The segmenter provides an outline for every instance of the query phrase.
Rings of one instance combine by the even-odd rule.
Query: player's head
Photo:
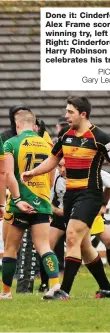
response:
[[[63,157],[59,162],[58,166],[59,172],[62,177],[66,178],[66,174],[65,161]]]
[[[13,135],[16,135],[17,134],[16,129],[15,119],[15,115],[18,111],[22,110],[27,111],[27,110],[31,112],[32,112],[30,108],[26,105],[25,105],[19,104],[21,105],[15,105],[11,107],[10,106],[9,112],[9,116],[11,124],[11,128],[12,128]]]
[[[91,112],[91,105],[89,101],[86,97],[68,97],[67,102],[66,113],[65,117],[67,122],[69,123],[70,127],[74,129],[78,129],[80,126],[80,124],[86,120],[88,120]]]
[[[40,122],[37,117],[38,116],[35,116],[36,118],[34,129],[35,132],[39,134],[39,136],[43,137],[44,135],[44,131],[45,133],[46,129],[44,121],[41,120]]]
[[[64,118],[63,116],[59,118],[57,123],[56,126],[57,136],[61,130],[61,129],[65,128],[68,124],[65,118],[65,116]]]
[[[35,116],[32,111],[24,110],[20,110],[18,111],[17,111],[14,118],[15,118],[16,128],[17,134],[19,134],[24,130],[28,129],[32,130],[34,129],[35,121]]]

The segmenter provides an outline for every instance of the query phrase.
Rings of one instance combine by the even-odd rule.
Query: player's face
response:
[[[65,162],[64,158],[62,158],[59,163],[58,166],[59,171],[61,176],[65,178],[66,178],[66,173]]]
[[[80,114],[78,110],[71,104],[67,104],[66,110],[66,114],[65,116],[66,120],[69,124],[71,128],[76,129],[78,129],[80,127],[82,119],[82,113]]]
[[[57,135],[59,133],[62,128],[63,127],[59,125],[61,124],[56,124],[56,129]]]

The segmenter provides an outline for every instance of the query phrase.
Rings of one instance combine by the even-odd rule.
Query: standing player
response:
[[[66,190],[66,180],[65,178],[66,174],[65,163],[64,158],[62,158],[59,163],[58,165],[59,173],[57,169],[56,171],[56,175],[54,184],[53,189],[53,199],[52,203],[54,215],[53,213],[53,220],[50,226],[50,246],[53,251],[54,249],[56,244],[63,235],[65,235],[66,229],[63,211],[63,200],[64,194]],[[110,174],[109,174],[103,170],[101,170],[101,175],[104,188],[105,186],[104,193],[104,199],[105,205],[101,207],[100,213],[96,216],[92,225],[91,232],[91,234],[96,234],[99,238],[104,244],[107,249],[108,245],[110,248],[110,228],[109,226],[104,224],[104,220],[102,216],[101,215],[105,213],[106,209],[106,206],[110,198]],[[41,265],[41,272],[40,270],[42,284],[41,285],[39,289],[39,291],[45,291],[48,287],[48,277],[43,267],[43,265]],[[82,259],[86,262],[87,254],[88,250],[86,247],[86,252],[81,246],[81,251]],[[96,298],[100,297],[100,293],[96,293]],[[63,259],[64,261],[64,257],[63,255]]]
[[[19,256],[17,262],[17,283],[16,292],[19,293],[23,293],[28,292],[32,293],[33,291],[34,285],[34,281],[36,273],[39,272],[39,267],[41,262],[41,266],[43,267],[42,261],[39,256],[33,245],[32,237],[31,232],[29,227],[28,230],[25,231],[21,244],[19,251]],[[49,144],[50,148],[52,148],[53,144],[51,139],[45,127],[45,125],[43,121],[39,122],[36,116],[36,123],[34,127],[34,131],[38,134]],[[51,172],[50,186],[52,186],[53,177]]]
[[[25,185],[21,184],[20,175],[24,170],[30,170],[33,165],[38,165],[50,155],[50,150],[45,140],[43,139],[33,132],[34,124],[35,119],[33,113],[29,111],[25,112],[22,110],[16,113],[15,118],[18,136],[12,138],[5,142],[4,149],[6,154],[7,174],[7,185],[11,193],[11,197],[7,203],[6,209],[6,213],[4,217],[4,239],[5,243],[4,254],[2,264],[2,292],[0,296],[1,299],[8,298],[12,298],[11,289],[12,282],[16,267],[16,259],[18,248],[24,232],[30,225],[31,229],[34,245],[42,258],[43,264],[46,270],[50,280],[50,287],[57,289],[59,288],[59,280],[58,276],[59,272],[57,259],[54,253],[51,251],[49,243],[49,217],[51,213],[50,194],[50,174],[45,174],[41,177],[36,177]],[[26,201],[30,208],[26,212],[22,213],[22,202]],[[9,224],[7,229],[7,223]]]
[[[16,269],[17,279],[17,283],[16,292],[20,292],[22,293],[29,292],[33,292],[34,279],[36,271],[36,269],[39,273],[39,256],[33,245],[30,229],[29,227],[25,232],[18,252]],[[9,130],[5,130],[5,131],[1,133],[1,135],[3,143],[10,138],[16,135],[17,135],[16,129],[15,118],[15,114],[20,110],[32,112],[28,105],[20,104],[17,105],[11,106],[9,110],[9,116],[10,124],[11,126]],[[50,137],[47,131],[46,130],[45,125],[43,121],[39,122],[36,116],[36,123],[34,127],[35,132],[45,139],[52,148],[52,142]]]
[[[0,220],[2,220],[3,219],[4,211],[6,196],[6,180],[5,165],[4,152],[2,139],[0,136]]]
[[[71,288],[75,277],[81,265],[82,260],[81,257],[81,248],[83,245],[83,251],[88,253],[86,259],[87,267],[98,283],[101,291],[100,293],[100,297],[110,297],[110,284],[105,274],[102,262],[95,249],[91,246],[90,237],[90,229],[95,218],[103,204],[103,190],[100,172],[105,157],[109,163],[110,161],[110,136],[105,133],[96,126],[91,124],[89,120],[91,109],[91,103],[84,97],[71,97],[67,99],[66,118],[71,128],[61,137],[55,145],[52,151],[52,156],[50,157],[39,166],[28,172],[24,172],[22,175],[22,179],[24,182],[28,181],[35,176],[51,170],[58,164],[60,159],[64,156],[66,168],[66,192],[64,198],[64,213],[67,220],[67,231],[66,235],[67,247],[65,262],[64,278],[60,290],[55,292],[52,290],[43,297],[46,299],[68,299]]]
[[[106,211],[106,207],[109,201],[110,197],[110,174],[107,172],[103,170],[101,170],[101,175],[104,188],[104,198],[105,204],[101,209],[102,219],[102,221],[100,216],[98,216],[98,219],[95,224],[92,225],[92,227],[91,234],[96,236],[96,238],[92,240],[92,243],[95,248],[101,240],[102,241],[106,248],[106,256],[110,249],[110,226],[107,220],[106,219]],[[110,265],[109,259],[108,261],[108,256],[107,255],[107,260]],[[96,245],[96,240],[97,241],[97,245],[95,247],[94,242]],[[105,216],[103,217],[103,215]]]
[[[63,157],[59,162],[58,166],[58,170],[57,168],[56,171],[53,188],[51,190],[52,212],[53,211],[52,221],[50,225],[50,246],[52,250],[54,250],[57,255],[58,259],[60,258],[59,262],[61,262],[64,270],[64,241],[65,237],[64,236],[66,231],[66,227],[64,219],[63,204],[63,199],[66,188],[65,184],[66,182],[66,175],[65,162]],[[47,291],[48,289],[48,277],[42,264],[42,262],[40,262],[40,270],[41,284],[39,287],[38,291],[43,292]],[[59,241],[59,240],[63,242],[61,243],[60,244],[60,254],[59,252],[57,253],[55,246],[56,246]]]

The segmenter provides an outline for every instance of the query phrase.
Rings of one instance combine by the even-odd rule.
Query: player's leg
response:
[[[107,249],[110,249],[110,225],[104,224],[104,231],[98,235],[99,239],[101,240]]]
[[[65,233],[65,231],[63,230],[57,229],[56,227],[50,226],[50,247],[53,251],[56,245],[60,239]]]
[[[3,230],[4,248],[4,252],[2,262],[2,292],[0,298],[7,298],[7,297],[7,293],[9,297],[8,298],[11,298],[11,295],[10,297],[12,283],[16,268],[17,254],[18,248],[19,250],[19,245],[23,235],[24,231],[25,230],[23,230],[5,222],[3,224]]]
[[[49,278],[49,283],[50,289],[54,287],[55,289],[59,289],[60,288],[59,279],[59,272],[58,261],[56,256],[54,252],[51,250],[49,242],[50,225],[49,220],[49,216],[45,214],[46,215],[42,214],[40,215],[36,215],[36,218],[35,218],[32,226],[31,226],[33,242],[35,247],[42,259],[42,262]]]
[[[65,232],[64,231],[50,225],[50,246],[51,250],[54,250],[55,246],[59,240]],[[42,262],[42,259],[40,259],[40,272],[41,280],[41,284],[38,290],[41,292],[46,291],[47,288],[48,290],[48,281],[49,279]]]
[[[16,292],[19,293],[32,293],[34,288],[34,280],[36,272],[36,268],[38,268],[38,273],[39,271],[39,256],[35,249],[33,245],[30,227],[27,231],[26,229],[25,232],[23,236],[19,251],[19,257],[17,254],[17,263],[18,267],[17,272],[17,281]]]
[[[81,258],[81,252],[80,247],[81,249],[81,242],[86,232],[87,234],[88,229],[87,225],[81,221],[77,220],[70,219],[68,224],[66,236],[66,243],[67,249],[65,261],[64,275],[63,280],[61,285],[61,289],[57,291],[55,291],[53,297],[50,299],[69,299],[69,293],[71,289],[74,279],[80,267],[82,261]]]
[[[81,244],[82,240],[87,232],[88,231],[88,227],[87,226],[84,222],[77,220],[70,219],[69,223],[68,224],[66,235],[66,244],[67,248],[65,260],[65,264],[64,275],[63,280],[61,285],[61,289],[67,293],[68,294],[69,294],[75,277],[80,267],[82,261],[81,256]]]
[[[81,247],[82,257],[86,265],[86,266],[97,282],[99,286],[99,289],[102,290],[109,291],[109,295],[110,293],[110,285],[105,273],[103,264],[100,257],[97,252],[95,248],[92,246],[90,237],[90,233],[88,232],[84,238],[82,242]],[[102,296],[101,293],[98,293],[100,294],[99,296]],[[98,298],[98,294],[97,294],[97,298]],[[107,294],[108,296],[108,291]],[[105,294],[106,296],[106,293]]]
[[[106,248],[107,260],[110,266],[110,225],[105,223],[104,226],[104,231],[98,235],[99,239],[102,241]]]
[[[81,243],[91,227],[92,224],[95,217],[98,213],[102,204],[101,198],[99,198],[99,195],[95,195],[95,197],[87,192],[82,191],[78,194],[77,195],[73,202],[70,212],[70,219],[67,228],[66,238],[67,244],[67,251],[65,260],[65,264],[64,275],[61,287],[62,290],[69,294],[74,280],[77,273],[80,267],[81,263]],[[58,294],[53,296],[57,298],[63,299],[63,294],[62,296],[57,293]],[[67,207],[67,212],[68,214],[68,209],[70,209],[70,204],[68,204]],[[69,201],[71,200],[70,193],[69,195]],[[66,205],[63,207],[66,208]],[[71,195],[72,197],[72,192]],[[74,198],[74,193],[73,196]]]
[[[53,219],[50,226],[50,246],[55,252],[57,256],[59,263],[59,267],[61,267],[61,271],[63,269],[64,271],[64,244],[66,232],[66,223],[64,217],[65,216],[59,216],[55,214],[53,214]]]

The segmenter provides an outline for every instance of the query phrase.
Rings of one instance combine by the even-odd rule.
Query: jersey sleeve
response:
[[[6,142],[5,140],[4,147],[4,153],[7,154],[8,154],[8,153],[13,155],[13,148],[12,144],[8,139]]]
[[[52,155],[54,155],[54,156],[62,158],[63,156],[62,143],[62,139],[61,136],[55,144],[52,150]]]
[[[4,159],[4,149],[2,139],[0,136],[0,159]]]

